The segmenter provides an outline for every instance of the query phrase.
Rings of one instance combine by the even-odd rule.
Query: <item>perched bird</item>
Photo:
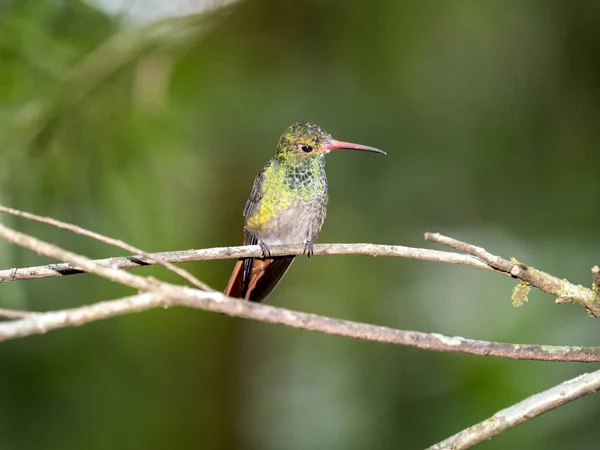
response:
[[[314,241],[322,227],[326,214],[327,198],[327,179],[325,169],[325,157],[329,151],[343,149],[360,150],[385,154],[381,149],[336,140],[320,126],[307,123],[296,123],[287,128],[280,138],[275,155],[260,172],[255,179],[252,191],[244,209],[244,245],[260,245],[263,258],[246,258],[237,262],[225,291],[226,295],[260,303],[275,288],[294,260],[295,256],[270,257],[269,245],[305,244],[305,254],[311,255]]]

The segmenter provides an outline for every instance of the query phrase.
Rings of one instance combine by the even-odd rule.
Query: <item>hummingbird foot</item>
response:
[[[313,242],[309,240],[310,241],[306,241],[304,250],[303,254],[306,254],[310,259],[310,256],[314,253],[313,248]]]
[[[266,244],[262,241],[259,240],[259,244],[261,248],[263,258],[267,258],[271,256],[271,253],[269,248],[267,244]]]

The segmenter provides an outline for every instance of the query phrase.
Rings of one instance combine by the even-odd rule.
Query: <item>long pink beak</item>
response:
[[[348,142],[340,141],[332,139],[323,148],[328,151],[333,150],[340,150],[344,149],[349,150],[355,150],[372,152],[381,154],[385,155],[386,153],[383,151],[373,147]]]

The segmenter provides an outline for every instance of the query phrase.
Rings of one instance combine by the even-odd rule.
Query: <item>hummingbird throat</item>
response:
[[[295,191],[304,200],[308,200],[312,197],[322,192],[323,187],[323,183],[326,183],[325,164],[325,154],[312,157],[290,158],[275,158],[274,162],[284,174],[285,187],[291,191]]]

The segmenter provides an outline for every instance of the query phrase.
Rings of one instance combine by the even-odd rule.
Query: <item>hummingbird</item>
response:
[[[335,140],[327,131],[317,125],[299,122],[288,127],[279,138],[275,155],[256,176],[250,196],[244,208],[244,245],[260,245],[263,258],[246,258],[238,260],[224,292],[228,296],[258,302],[263,301],[278,284],[294,260],[296,256],[271,257],[269,245],[304,244],[304,254],[311,255],[313,251],[313,242],[321,229],[325,218],[328,198],[328,187],[325,166],[325,157],[330,151],[343,149],[368,151],[386,155],[383,151],[373,147]]]

